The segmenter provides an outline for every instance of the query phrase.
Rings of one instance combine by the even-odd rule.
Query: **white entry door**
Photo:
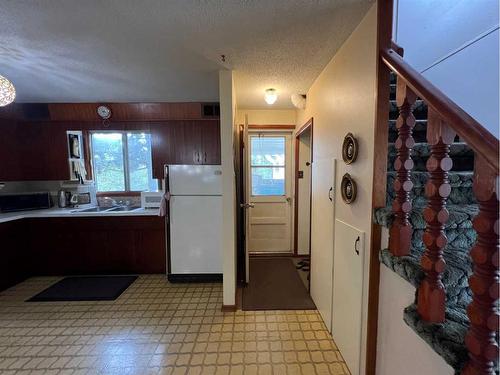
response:
[[[259,133],[249,132],[247,152],[248,174],[247,195],[250,208],[248,209],[247,238],[248,249],[250,253],[280,253],[292,251],[291,226],[291,183],[292,179],[291,158],[291,133],[277,133],[265,132]]]

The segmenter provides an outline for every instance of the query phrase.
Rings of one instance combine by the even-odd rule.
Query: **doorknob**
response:
[[[286,200],[289,204],[291,201],[291,197],[286,197]]]
[[[328,197],[331,202],[333,201],[332,195],[333,189],[333,187],[330,187],[328,194]]]
[[[254,208],[255,206],[254,204],[250,203],[241,203],[240,206],[242,208]]]

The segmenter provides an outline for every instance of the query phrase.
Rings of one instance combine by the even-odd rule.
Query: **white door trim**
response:
[[[293,171],[293,151],[292,143],[293,137],[293,130],[286,131],[280,130],[256,130],[252,129],[247,131],[247,135],[245,138],[245,143],[246,147],[245,154],[246,182],[245,192],[247,197],[247,202],[251,205],[266,203],[282,203],[286,204],[287,234],[286,233],[287,240],[286,244],[281,251],[261,251],[253,249],[250,243],[252,232],[251,228],[252,223],[257,225],[264,222],[271,224],[276,224],[274,219],[270,217],[265,219],[252,218],[251,211],[254,208],[248,208],[249,215],[246,225],[246,240],[248,248],[247,253],[257,254],[262,253],[293,253],[293,214],[294,197],[293,184],[294,180]],[[252,183],[250,162],[251,146],[251,138],[257,135],[261,135],[264,137],[281,136],[285,137],[285,194],[282,196],[252,196]]]

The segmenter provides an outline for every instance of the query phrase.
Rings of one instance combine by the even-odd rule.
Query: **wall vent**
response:
[[[220,108],[219,103],[203,103],[202,106],[202,117],[205,118],[219,118],[220,116]]]

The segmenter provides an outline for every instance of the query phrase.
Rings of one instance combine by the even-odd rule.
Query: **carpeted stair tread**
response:
[[[473,181],[473,172],[450,172],[448,177],[451,188],[451,192],[448,198],[448,203],[457,205],[462,204],[477,203],[472,189]],[[425,185],[429,176],[427,172],[421,171],[412,172],[411,178],[413,185],[412,194],[413,204],[423,206],[427,205],[427,199],[425,196]],[[397,175],[395,171],[389,171],[387,174],[387,202],[392,202],[395,197],[394,184]]]
[[[447,229],[458,229],[462,230],[467,229],[472,229],[472,221],[478,212],[478,205],[474,204],[466,205],[454,205],[450,204],[446,206],[449,213],[449,219],[444,227]],[[374,213],[374,221],[375,223],[388,228],[390,227],[394,218],[391,207],[382,208],[376,209]],[[423,212],[424,206],[414,205],[410,213],[409,221],[412,225],[413,229],[426,229],[426,223],[423,217]]]
[[[475,244],[477,239],[477,235],[476,231],[472,228],[468,229],[450,229],[445,231],[448,241],[447,245],[454,248],[459,249],[469,249]],[[426,247],[422,239],[425,231],[424,229],[413,230],[412,237],[412,246],[415,248],[422,249]]]
[[[468,359],[468,355],[464,341],[468,326],[468,319],[465,309],[457,306],[447,306],[445,314],[446,321],[444,323],[434,324],[423,321],[418,314],[416,305],[414,304],[407,307],[404,311],[403,319],[424,341],[432,347],[434,351],[442,357],[455,371],[458,375]]]
[[[396,85],[397,84],[393,83],[391,84],[390,85],[390,100],[395,100],[396,98]]]
[[[444,252],[444,258],[446,262],[446,267],[443,273],[442,281],[446,288],[447,304],[451,304],[464,307],[464,308],[470,303],[472,296],[468,284],[468,278],[472,271],[471,259],[467,251],[463,249],[447,247]],[[380,262],[417,288],[425,275],[420,265],[420,261],[425,249],[418,249],[412,248],[410,255],[398,257],[392,255],[388,249],[382,250],[379,255]]]
[[[468,187],[472,188],[474,175],[472,171],[462,171],[458,172],[450,172],[448,177],[451,187]],[[428,179],[429,173],[426,171],[412,171],[412,180],[415,187],[424,187]],[[388,179],[394,180],[397,175],[397,171],[388,171],[387,173]]]
[[[473,158],[474,154],[473,150],[464,142],[457,142],[450,145],[450,156],[452,159],[457,158]],[[427,160],[431,153],[431,147],[428,143],[424,142],[417,142],[414,146],[412,150],[411,156],[413,160],[420,158]],[[397,150],[394,143],[388,143],[388,153],[389,159],[395,160],[397,154]]]
[[[462,142],[452,143],[450,150],[450,157],[452,158],[453,164],[452,171],[472,171],[474,167],[474,154],[468,145]],[[411,156],[414,163],[413,171],[427,171],[426,163],[431,153],[430,146],[426,143],[415,143]],[[394,171],[394,162],[397,156],[397,151],[393,142],[388,144],[388,171]]]

